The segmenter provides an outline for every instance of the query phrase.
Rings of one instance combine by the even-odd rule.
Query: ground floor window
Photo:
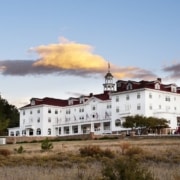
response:
[[[48,128],[48,135],[51,135],[51,130],[52,129]]]
[[[41,135],[41,129],[39,127],[36,132],[37,135]]]

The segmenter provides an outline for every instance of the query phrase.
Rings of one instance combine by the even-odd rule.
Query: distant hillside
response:
[[[19,125],[19,112],[17,108],[13,105],[9,104],[7,100],[5,99],[3,99],[0,95],[0,133],[1,137],[3,135],[7,135],[7,128],[14,127],[18,127]]]

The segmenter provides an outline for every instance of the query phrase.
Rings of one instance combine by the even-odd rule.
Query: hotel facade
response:
[[[127,81],[119,80],[114,84],[112,75],[109,68],[107,73],[105,76],[105,82],[103,85],[104,91],[100,94],[95,94],[91,93],[87,96],[71,97],[68,99],[57,99],[46,97],[41,99],[39,98],[31,98],[30,103],[25,106],[20,108],[20,126],[18,127],[8,129],[9,136],[63,136],[87,134],[91,132],[98,135],[105,134],[118,134],[124,131],[128,131],[128,129],[122,127],[123,122],[127,116],[142,115],[142,116],[151,117],[164,118],[168,121],[170,129],[172,133],[180,126],[180,88],[175,84],[163,84],[160,78],[153,81]]]

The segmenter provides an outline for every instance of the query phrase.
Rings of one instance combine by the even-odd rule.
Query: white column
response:
[[[94,123],[91,123],[91,131],[89,132],[94,132]]]
[[[64,133],[64,127],[62,125],[61,130],[61,134],[63,137]]]
[[[100,125],[100,132],[103,133],[104,131],[103,122],[101,122]]]
[[[72,135],[72,126],[69,126],[69,135]]]
[[[82,132],[81,128],[81,125],[78,125],[78,134],[82,134],[81,130]]]

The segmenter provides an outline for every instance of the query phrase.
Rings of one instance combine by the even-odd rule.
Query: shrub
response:
[[[23,153],[24,152],[26,151],[24,150],[23,146],[21,146],[17,149],[15,149],[13,150],[19,154]]]
[[[152,175],[149,171],[144,168],[142,168],[136,160],[123,157],[112,161],[106,161],[102,170],[103,178],[105,180],[126,180],[152,180],[154,179]]]
[[[5,156],[6,157],[10,155],[12,153],[7,149],[0,149],[0,155]]]
[[[114,155],[112,151],[108,149],[102,150],[102,148],[101,150],[99,146],[95,146],[89,145],[90,146],[86,146],[79,149],[81,156],[85,156],[98,157],[103,157],[103,156],[111,158],[115,156]]]
[[[143,152],[143,150],[141,148],[137,147],[132,147],[128,149],[127,150],[125,154],[130,157],[134,156],[135,155],[142,154]]]
[[[120,144],[121,152],[122,150],[122,155],[124,155],[126,150],[130,147],[130,144],[126,142],[122,142],[124,143]]]
[[[53,145],[48,139],[47,137],[46,139],[42,141],[41,145],[41,149],[45,151],[49,151],[49,150],[53,149]]]

